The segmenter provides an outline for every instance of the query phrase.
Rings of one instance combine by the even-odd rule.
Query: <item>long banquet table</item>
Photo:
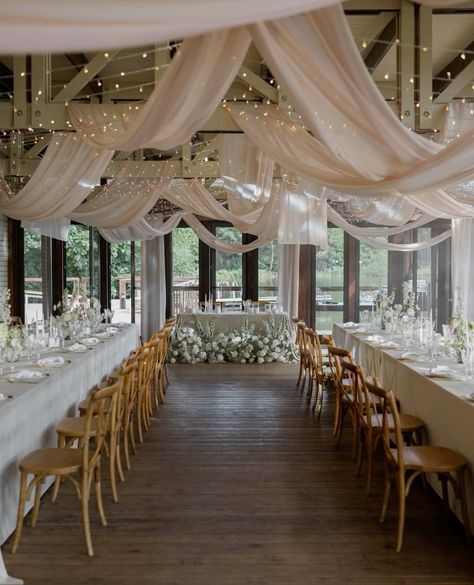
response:
[[[84,353],[75,353],[71,352],[60,354],[69,361],[64,367],[46,370],[49,374],[46,380],[40,383],[10,383],[4,379],[0,379],[0,393],[7,397],[0,401],[0,545],[15,529],[19,484],[18,463],[22,456],[34,449],[56,445],[55,425],[63,418],[77,414],[77,404],[86,397],[91,388],[109,374],[139,343],[139,331],[137,325],[129,325],[111,337],[103,340],[92,349]],[[2,559],[0,550],[0,583],[8,582],[2,572]],[[14,365],[19,369],[23,364],[19,362]],[[28,502],[31,509],[32,502]]]
[[[362,365],[367,375],[376,376],[384,388],[391,389],[400,401],[402,411],[420,417],[425,423],[427,444],[438,445],[451,448],[461,453],[467,459],[469,468],[466,479],[466,484],[471,527],[474,528],[474,485],[472,474],[474,467],[474,403],[467,398],[474,392],[474,381],[440,379],[427,376],[425,371],[438,365],[446,365],[463,375],[463,366],[445,358],[437,358],[436,363],[427,361],[422,363],[399,359],[404,350],[377,347],[367,340],[368,333],[359,333],[339,325],[333,325],[333,336],[336,346],[351,350],[356,363]],[[458,502],[450,493],[451,509],[461,518]],[[440,485],[436,477],[432,475],[429,480],[435,490],[441,495]],[[377,335],[383,336],[384,331],[376,331]]]

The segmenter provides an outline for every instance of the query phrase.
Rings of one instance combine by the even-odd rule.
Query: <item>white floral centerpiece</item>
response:
[[[14,349],[19,351],[24,349],[26,337],[24,327],[17,325],[12,325],[11,311],[10,298],[11,294],[9,288],[2,288],[0,291],[0,348],[4,350],[9,348]]]
[[[211,363],[220,363],[224,362],[243,363],[289,362],[295,359],[294,348],[290,333],[283,322],[276,324],[273,315],[268,320],[263,322],[263,333],[259,335],[255,333],[254,325],[245,320],[241,328],[233,330],[229,333],[215,332],[215,320],[211,320],[204,324],[196,317],[194,321],[194,327],[176,327],[171,339],[168,357],[171,363],[184,363],[193,364],[206,362]]]
[[[102,318],[100,314],[100,304],[98,300],[94,298],[88,298],[85,286],[75,286],[71,295],[67,289],[63,289],[62,300],[52,307],[55,313],[59,313],[54,318],[54,325],[66,335],[70,335],[88,326],[92,328],[94,323],[100,322]]]
[[[463,363],[463,353],[469,348],[473,348],[473,335],[474,323],[468,323],[465,317],[464,308],[462,297],[461,290],[458,286],[456,293],[455,314],[451,321],[452,338],[450,344],[456,355],[456,358],[459,363]]]
[[[386,322],[387,318],[390,318],[391,314],[391,307],[392,307],[395,295],[395,291],[393,289],[390,295],[379,293],[376,298],[375,303],[375,314],[378,320],[380,318],[380,328],[385,330]]]

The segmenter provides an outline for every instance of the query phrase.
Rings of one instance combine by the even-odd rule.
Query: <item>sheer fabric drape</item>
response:
[[[474,297],[473,293],[474,287],[474,219],[457,219],[452,221],[452,239],[451,243],[452,263],[452,278],[453,290],[460,289],[461,297],[464,306],[465,316],[468,321],[474,321]]]
[[[300,246],[289,244],[279,244],[279,268],[278,291],[278,300],[283,309],[291,317],[298,317],[299,274]]]
[[[143,340],[147,340],[157,329],[161,328],[165,320],[166,304],[166,282],[164,238],[161,236],[143,242],[141,246],[141,332]]]
[[[193,38],[185,42],[174,58],[157,87],[144,105],[104,106],[97,104],[69,104],[68,111],[72,123],[79,134],[91,145],[118,150],[134,150],[140,148],[172,149],[191,139],[192,135],[203,125],[214,111],[235,77],[250,44],[250,36],[245,28],[223,30],[212,34]]]
[[[409,195],[431,191],[467,180],[473,176],[472,161],[474,154],[474,139],[470,132],[435,153],[428,156],[421,162],[417,161],[400,172],[387,173],[385,178],[370,178],[345,164],[317,139],[309,134],[302,125],[294,121],[284,112],[276,106],[266,105],[255,107],[226,104],[227,109],[236,123],[255,144],[277,162],[294,174],[343,192],[360,196],[392,196],[396,194]],[[346,158],[350,155],[346,148]]]
[[[150,177],[117,176],[109,184],[94,190],[93,194],[73,212],[68,215],[71,219],[91,226],[111,229],[130,226],[136,223],[149,213],[170,184],[179,164],[175,161],[155,162],[154,174]],[[135,163],[131,162],[123,169],[124,175],[133,174]]]
[[[22,2],[1,2],[0,7],[0,53],[5,54],[18,54],[19,48],[25,53],[66,52],[85,52],[98,49],[134,47],[193,36],[228,27],[234,27],[264,20],[280,18],[334,4],[339,0],[234,0],[223,2],[219,0],[206,0],[198,2],[194,0],[137,0],[132,4],[115,0],[84,0],[73,5],[56,0],[22,0]],[[420,3],[441,7],[460,3],[456,0],[419,0]]]
[[[80,139],[74,134],[62,134],[56,136],[50,143],[45,153],[33,175],[23,188],[16,194],[2,194],[0,201],[0,212],[15,219],[33,221],[60,218],[67,215],[79,206],[98,183],[112,157],[113,151],[92,147]]]

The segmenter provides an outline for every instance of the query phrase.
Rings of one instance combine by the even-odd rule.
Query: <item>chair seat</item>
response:
[[[62,420],[58,425],[56,429],[57,433],[60,434],[66,435],[70,437],[81,437],[84,435],[86,419],[85,417],[67,417]],[[91,434],[95,436],[97,434],[98,426],[98,419],[94,417],[91,421]]]
[[[417,446],[413,447],[403,447],[404,464],[406,468],[414,471],[435,472],[446,472],[459,470],[466,465],[466,459],[459,453],[446,447],[428,446]],[[391,448],[391,452],[396,461],[398,459],[397,451]]]
[[[37,450],[31,452],[21,459],[19,466],[20,471],[38,475],[42,474],[55,475],[60,475],[72,473],[79,471],[83,465],[83,449],[55,448],[45,448]]]
[[[424,422],[419,418],[408,414],[400,413],[399,414],[400,423],[402,432],[408,432],[420,429],[424,427]],[[382,429],[383,419],[383,414],[371,414],[371,424],[373,428],[377,428]],[[395,427],[393,420],[393,417],[389,414],[388,419],[389,430],[393,431]]]

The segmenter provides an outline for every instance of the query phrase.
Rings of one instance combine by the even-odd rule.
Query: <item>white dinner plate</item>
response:
[[[64,366],[66,362],[61,356],[53,356],[40,359],[36,362],[36,365],[41,368],[59,368]]]
[[[74,344],[68,348],[67,348],[69,352],[82,353],[87,351],[88,350],[87,346],[84,345],[79,343],[76,343]]]
[[[20,371],[9,373],[6,377],[9,382],[16,383],[37,383],[45,379],[48,374],[35,370],[20,370]]]

